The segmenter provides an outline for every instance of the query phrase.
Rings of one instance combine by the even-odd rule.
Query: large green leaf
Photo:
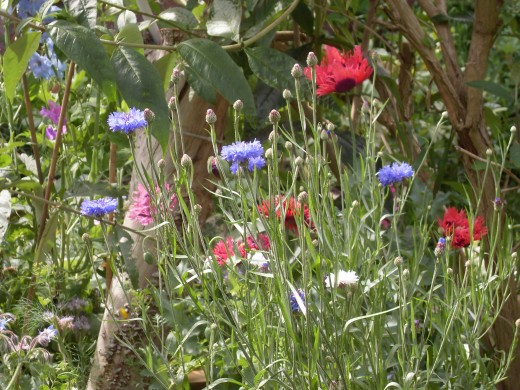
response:
[[[288,89],[294,94],[294,80],[291,75],[291,69],[297,61],[291,57],[277,50],[261,46],[263,47],[248,48],[245,50],[247,55],[250,67],[253,72],[257,77],[270,86],[279,90]]]
[[[118,88],[122,95],[129,105],[142,109],[147,108],[151,109],[157,117],[152,125],[152,134],[158,141],[164,151],[168,143],[170,123],[168,110],[165,98],[162,81],[159,74],[152,64],[142,55],[135,50],[127,47],[118,47],[113,53],[111,60],[114,69],[117,69],[116,76],[116,81]]]
[[[97,0],[65,0],[64,3],[65,3],[70,14],[82,25],[86,27],[94,28],[96,26],[97,12]]]
[[[481,80],[476,81],[471,81],[466,83],[467,86],[475,88],[480,89],[503,99],[510,103],[514,102],[514,100],[512,92],[501,85],[489,81]]]
[[[214,103],[216,99],[216,92],[218,92],[227,100],[231,103],[239,99],[244,103],[244,113],[249,116],[254,116],[255,112],[254,99],[251,90],[245,77],[241,69],[219,45],[209,40],[197,38],[189,40],[185,41],[178,45],[178,52],[188,66],[186,69],[188,80],[196,92],[207,101]]]
[[[207,31],[210,36],[216,36],[229,38],[235,41],[239,40],[240,25],[242,13],[241,1],[235,0],[214,0],[211,6],[208,20],[206,24]]]
[[[38,48],[40,40],[41,34],[40,32],[29,32],[24,34],[18,39],[7,47],[3,58],[4,84],[5,92],[8,99],[12,102],[14,98],[15,88],[22,77],[28,65],[30,59]]]
[[[192,12],[184,8],[178,7],[170,8],[162,12],[158,15],[159,17],[183,28],[188,29],[193,29],[198,26],[198,21],[195,17]]]
[[[137,24],[129,23],[124,26],[116,36],[116,41],[121,42],[137,44],[143,44],[143,40],[142,35]],[[135,48],[138,52],[144,55],[144,48]]]
[[[101,86],[112,83],[115,77],[115,73],[110,63],[110,60],[102,44],[94,32],[86,27],[61,20],[50,23],[49,28],[50,34],[57,47],[70,59],[83,69]]]

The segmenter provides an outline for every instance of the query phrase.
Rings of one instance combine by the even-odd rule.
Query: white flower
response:
[[[325,285],[327,288],[338,287],[343,288],[358,284],[357,283],[359,278],[354,271],[346,271],[340,270],[337,276],[332,273],[328,275],[325,279]]]

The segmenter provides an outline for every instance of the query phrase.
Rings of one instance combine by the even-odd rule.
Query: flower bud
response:
[[[327,131],[323,129],[320,134],[320,139],[323,140],[327,140],[329,137],[329,135]]]
[[[286,149],[286,150],[291,151],[293,150],[293,145],[290,141],[286,141],[284,145]]]
[[[242,111],[243,107],[243,102],[240,100],[236,100],[233,105],[234,110],[238,112]]]
[[[143,112],[144,118],[148,124],[152,123],[155,119],[155,113],[151,110],[147,108],[145,109],[144,110],[144,114]]]
[[[274,143],[276,140],[276,133],[273,129],[273,131],[271,131],[268,137],[269,141],[272,143]]]
[[[318,64],[318,60],[314,52],[309,52],[307,58],[307,64],[309,67],[313,67],[317,65]]]
[[[207,165],[208,167],[208,172],[211,172],[217,179],[221,179],[221,177],[220,173],[218,169],[217,161],[217,157],[211,156],[208,159]]]
[[[202,210],[202,206],[199,204],[195,204],[193,207],[193,212],[195,215],[199,215],[200,214]]]
[[[304,161],[302,157],[298,156],[295,160],[295,165],[298,167],[303,165]]]
[[[359,202],[356,200],[354,200],[351,205],[351,206],[353,209],[358,207],[359,206]]]
[[[329,133],[335,130],[335,125],[331,122],[327,121],[326,128],[327,132],[329,132]]]
[[[286,89],[284,89],[283,92],[283,98],[286,100],[288,100],[292,99],[292,94],[290,90]]]
[[[294,78],[299,78],[303,76],[303,71],[300,65],[299,64],[295,64],[292,69],[291,72],[291,76]]]
[[[308,193],[305,191],[301,191],[297,198],[298,202],[302,204],[306,204],[308,200]]]
[[[406,270],[403,270],[403,277],[404,279],[408,279],[410,275],[410,271],[408,269],[404,269]]]
[[[161,170],[165,169],[166,163],[164,159],[160,159],[157,163],[157,167]]]
[[[172,84],[175,84],[180,80],[181,76],[182,75],[180,70],[177,67],[173,69],[170,80]]]
[[[176,109],[176,100],[177,100],[176,96],[172,96],[169,100],[168,103],[168,107],[170,111],[175,111]]]
[[[399,256],[395,258],[394,263],[394,264],[396,267],[400,267],[403,263],[403,258],[400,256]]]
[[[217,117],[215,113],[212,109],[208,109],[206,115],[206,122],[211,125],[217,122]]]
[[[518,319],[515,321],[515,325],[517,329],[520,329],[520,319]]]
[[[441,115],[442,118],[444,118],[448,117],[448,112],[447,111],[443,111]]]
[[[186,168],[192,165],[192,160],[190,156],[186,154],[184,154],[181,159],[181,166],[185,167]]]
[[[510,133],[514,134],[514,132],[515,134],[517,130],[516,126],[512,126],[510,129]]]
[[[447,268],[447,274],[450,276],[452,276],[454,272],[452,268]]]
[[[270,123],[272,124],[276,124],[280,121],[281,117],[280,113],[276,110],[273,109],[269,114],[268,118]]]
[[[312,242],[312,244],[315,248],[316,247],[319,245],[319,241],[316,239],[315,238]]]
[[[82,236],[82,241],[88,244],[91,242],[91,239],[89,234],[88,233],[84,233]]]
[[[272,148],[268,148],[265,152],[265,158],[271,160],[273,157],[273,152]]]
[[[486,151],[486,156],[490,157],[491,155],[492,157],[493,152],[489,147]]]

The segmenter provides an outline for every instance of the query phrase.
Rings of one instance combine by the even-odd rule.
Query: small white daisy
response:
[[[345,288],[357,284],[359,278],[354,271],[346,271],[340,270],[337,275],[332,273],[328,275],[325,279],[325,286],[328,288],[336,287]]]

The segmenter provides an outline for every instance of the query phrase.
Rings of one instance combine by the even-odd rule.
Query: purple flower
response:
[[[289,302],[292,312],[298,313],[302,311],[294,294],[292,291],[289,295]],[[297,289],[299,297],[300,297],[302,302],[305,304],[305,294],[302,289]]]
[[[100,217],[104,215],[112,212],[116,210],[118,203],[117,199],[108,197],[95,200],[85,200],[81,205],[81,214],[87,216]]]
[[[403,181],[404,179],[412,177],[414,173],[411,165],[407,163],[403,162],[401,163],[394,163],[390,165],[386,165],[379,170],[377,174],[379,180],[382,185],[387,186],[391,185],[391,184]]]
[[[29,67],[33,73],[36,78],[48,79],[55,76],[56,77],[62,79],[65,71],[66,65],[59,60],[54,52],[53,43],[50,38],[46,38],[45,41],[47,48],[47,52],[44,54],[34,53],[29,62]]]
[[[49,344],[51,340],[57,336],[58,332],[51,324],[49,327],[40,332],[38,336],[37,337],[37,343],[45,347]]]
[[[239,141],[223,147],[221,154],[224,159],[231,163],[230,171],[235,175],[240,164],[247,162],[249,171],[253,171],[255,167],[259,169],[265,166],[265,161],[262,155],[263,155],[264,150],[260,142],[256,139],[250,142]]]
[[[123,132],[127,134],[131,133],[139,129],[146,127],[148,124],[144,118],[144,112],[135,108],[131,108],[129,112],[114,112],[109,115],[108,119],[108,123],[110,130],[114,132],[119,131]]]

